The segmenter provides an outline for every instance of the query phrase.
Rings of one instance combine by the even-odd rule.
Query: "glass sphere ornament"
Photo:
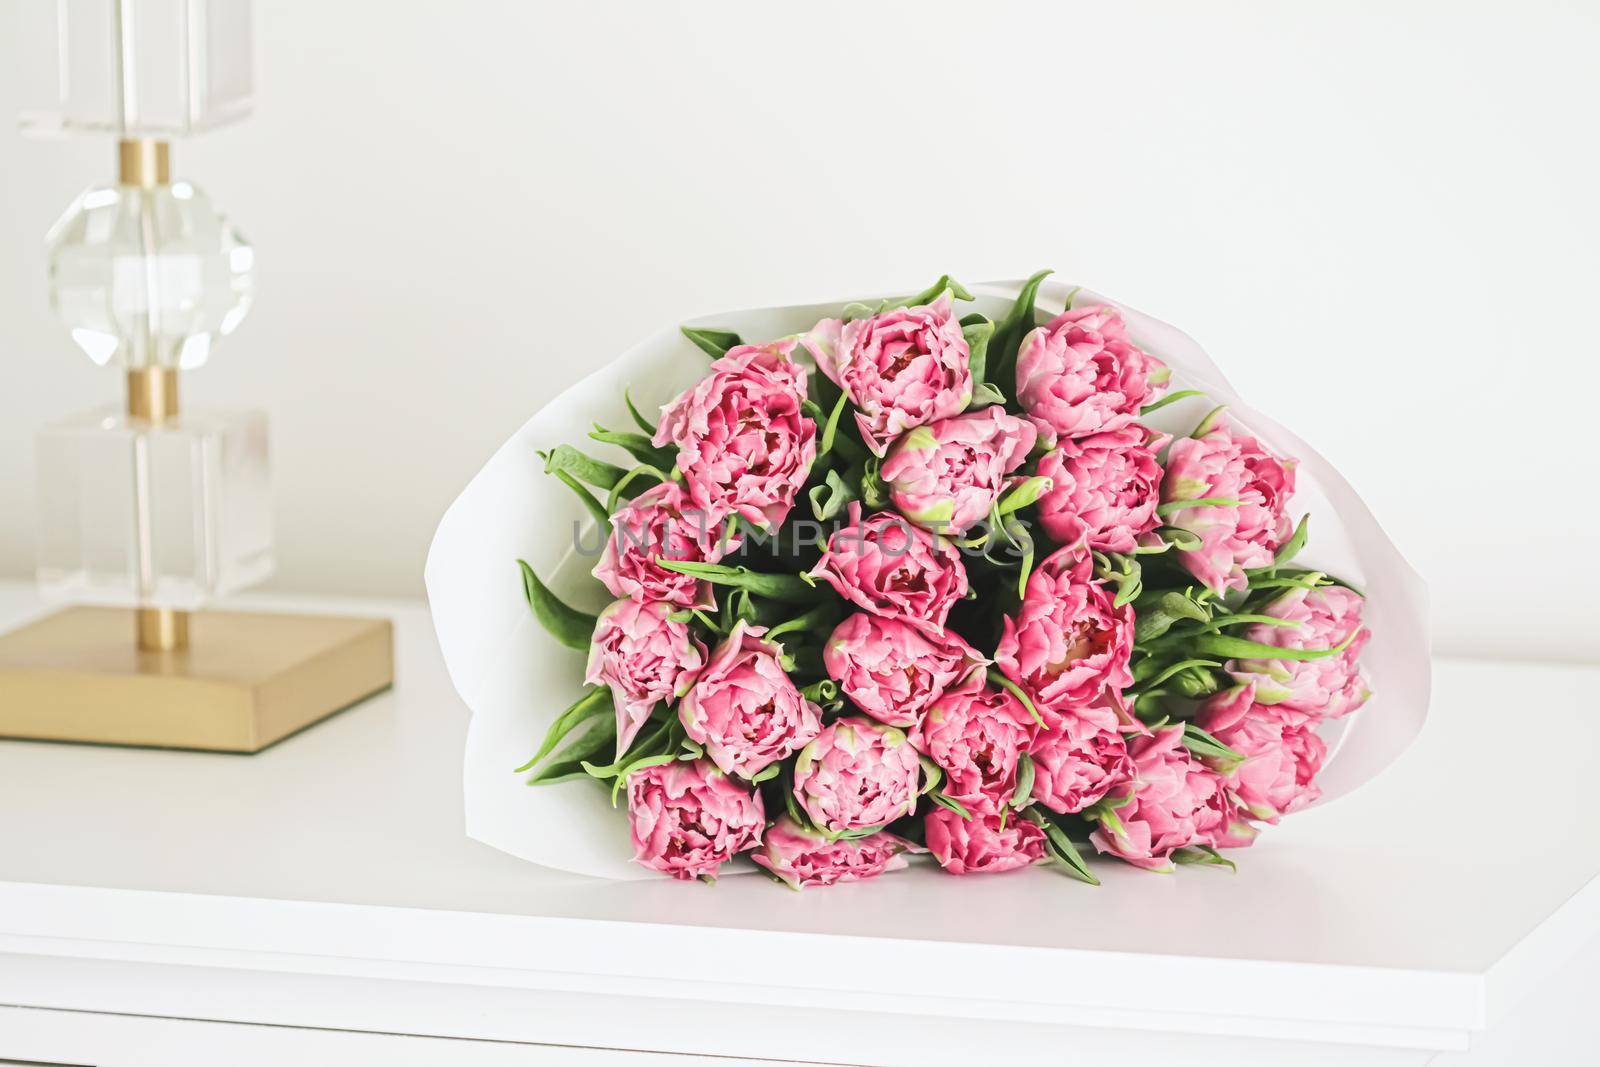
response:
[[[204,365],[218,340],[233,331],[248,313],[253,295],[254,253],[251,246],[202,191],[188,181],[146,186],[123,184],[94,186],[82,192],[48,234],[49,292],[52,306],[75,342],[96,364],[134,369],[148,367],[191,369]]]

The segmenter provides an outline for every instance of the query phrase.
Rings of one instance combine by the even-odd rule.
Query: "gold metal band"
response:
[[[189,612],[166,608],[140,607],[135,611],[138,648],[142,650],[167,652],[180,650],[188,646]]]
[[[131,369],[127,373],[127,412],[129,416],[158,424],[171,420],[178,415],[178,376],[175,368],[147,366]]]
[[[170,183],[170,147],[168,142],[142,138],[121,140],[118,145],[119,184],[150,188]]]

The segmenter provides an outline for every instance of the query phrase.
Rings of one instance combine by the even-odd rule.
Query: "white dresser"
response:
[[[535,867],[467,839],[461,831],[460,750],[468,714],[449,687],[422,604],[258,602],[389,615],[397,623],[396,689],[252,757],[0,741],[0,1060],[138,1067],[358,1064],[671,1064],[713,1055],[727,1062],[1191,1064],[1592,1064],[1586,1037],[1600,966],[1600,668],[1438,661],[1433,712],[1420,741],[1390,770],[1357,794],[1291,819],[1240,856],[1240,873],[1191,868],[1163,877],[1104,862],[1098,890],[1044,869],[966,880],[919,868],[871,883],[793,894],[760,877],[727,877],[717,884],[601,883]],[[0,625],[39,610],[24,586],[0,587]],[[507,773],[528,753],[506,752]]]

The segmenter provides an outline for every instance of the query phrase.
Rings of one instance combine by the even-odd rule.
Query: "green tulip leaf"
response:
[[[1033,274],[1021,288],[1010,310],[997,326],[988,346],[988,380],[995,383],[1009,396],[1015,397],[1015,364],[1021,343],[1026,334],[1034,328],[1037,297],[1040,285],[1053,271],[1046,269]]]
[[[566,472],[596,488],[611,490],[627,473],[620,467],[591,457],[569,445],[561,445],[547,453],[537,453],[545,460],[547,473]]]
[[[984,383],[984,377],[988,345],[996,329],[996,324],[979,314],[962,319],[962,332],[969,349],[969,367],[974,388]]]
[[[915,295],[885,305],[885,309],[925,306],[937,300],[946,290],[950,291],[955,300],[970,301],[974,299],[971,293],[949,275],[943,275],[932,285]]]
[[[835,446],[838,427],[841,416],[847,405],[847,395],[841,392],[825,421],[818,444],[816,458],[820,460],[831,452]]]
[[[720,330],[684,326],[679,328],[683,335],[713,359],[721,358],[728,350],[743,344],[739,334]]]
[[[588,652],[598,617],[570,607],[553,594],[525,561],[517,560],[522,574],[525,595],[536,618],[557,641],[571,649]]]
[[[606,507],[581,483],[565,470],[556,470],[555,474],[579,499],[582,504],[603,530],[610,531],[610,515]]]
[[[623,448],[640,463],[660,468],[667,468],[673,466],[675,451],[664,447],[658,448],[651,443],[651,439],[639,433],[610,431],[596,423],[594,429],[587,435],[593,440]]]
[[[629,390],[625,389],[624,394],[625,403],[635,423],[643,433],[653,438],[657,430],[655,424],[645,417],[636,406],[631,397]]]
[[[1019,753],[1015,788],[1009,802],[1010,807],[1016,810],[1026,808],[1032,801],[1032,793],[1036,772],[1032,758],[1027,752]]]
[[[964,820],[971,821],[972,813],[958,801],[946,795],[936,788],[927,793],[930,800],[939,806],[956,813]]]
[[[514,773],[521,773],[531,770],[555,750],[564,738],[583,722],[613,709],[610,689],[604,686],[587,687],[579,699],[562,712],[551,725],[537,751],[527,762],[515,769]]]
[[[553,756],[545,765],[534,772],[525,782],[529,785],[551,784],[584,775],[582,764],[616,744],[616,716],[600,714],[589,720],[589,725],[579,737]]]
[[[1212,507],[1236,507],[1242,505],[1243,501],[1237,498],[1215,497],[1207,497],[1167,501],[1159,505],[1156,510],[1158,515],[1165,518],[1179,511],[1191,508]]]
[[[832,468],[825,472],[823,483],[810,487],[808,495],[814,517],[820,521],[829,521],[842,512],[851,501],[859,499],[858,495],[839,473]]]
[[[1037,825],[1044,831],[1048,853],[1069,875],[1090,885],[1099,886],[1100,882],[1091,871],[1072,841],[1056,822],[1040,812],[1036,807],[1023,810],[1022,815]]]
[[[1001,498],[998,505],[998,513],[1003,516],[1014,512],[1033,504],[1054,486],[1052,479],[1045,476],[1034,476],[1026,479],[1005,493]]]
[[[1198,846],[1187,846],[1177,849],[1172,857],[1177,864],[1188,865],[1218,866],[1227,868],[1237,874],[1237,864],[1224,856],[1212,846],[1200,845]]]

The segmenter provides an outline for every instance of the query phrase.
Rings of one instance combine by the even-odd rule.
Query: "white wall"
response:
[[[228,208],[260,250],[258,309],[209,367],[187,380],[187,404],[264,406],[273,421],[282,588],[417,594],[424,548],[439,514],[491,450],[549,395],[653,328],[712,309],[922,284],[946,269],[968,279],[1014,276],[1045,265],[1185,328],[1210,349],[1245,394],[1315,443],[1355,483],[1432,587],[1441,646],[1600,657],[1600,517],[1589,421],[1599,380],[1593,310],[1600,287],[1600,154],[1596,148],[1600,28],[1594,5],[1359,3],[1329,5],[1032,3],[358,3],[353,0],[263,0],[257,3],[260,104],[252,121],[176,149],[176,166]],[[31,569],[31,434],[44,419],[117,397],[118,379],[78,356],[45,308],[41,235],[79,187],[110,173],[111,148],[96,142],[31,142],[0,132],[0,574]],[[17,110],[12,50],[0,62],[0,116]]]

